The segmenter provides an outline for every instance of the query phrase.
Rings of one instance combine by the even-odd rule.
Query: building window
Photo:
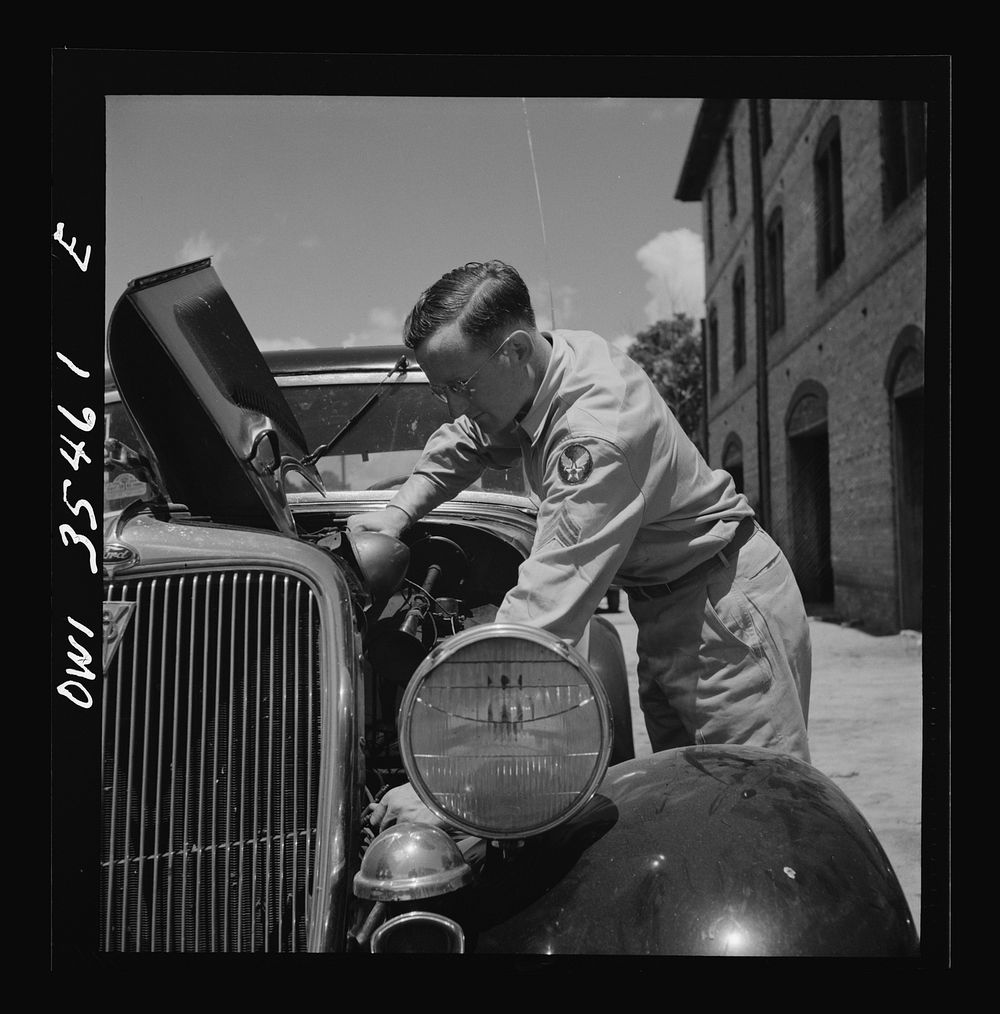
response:
[[[897,336],[891,351],[883,381],[886,390],[891,397],[912,393],[915,389],[922,389],[924,385],[924,339],[923,332],[913,324],[905,326]]]
[[[714,305],[709,309],[708,322],[708,348],[709,394],[714,395],[718,393],[719,387],[718,356],[718,318],[716,309]]]
[[[733,344],[733,364],[734,372],[738,372],[746,363],[746,294],[744,269],[741,265],[737,270],[734,278],[732,291],[734,339]]]
[[[881,102],[881,120],[883,171],[883,198],[886,217],[924,180],[926,173],[926,110],[923,102],[894,100]]]
[[[745,493],[745,481],[743,459],[743,447],[739,436],[733,433],[728,436],[725,442],[722,457],[722,467],[732,476],[737,493]]]
[[[766,314],[768,335],[774,335],[785,323],[784,277],[783,222],[781,208],[776,208],[770,217],[765,231],[766,281]]]
[[[706,234],[706,239],[707,259],[711,262],[714,257],[714,224],[713,193],[711,187],[708,187],[705,192]]]
[[[771,103],[770,99],[760,99],[757,104],[760,141],[762,153],[767,151],[771,147],[773,139],[772,133],[771,112]]]
[[[844,239],[842,165],[839,120],[834,116],[826,125],[820,135],[814,157],[817,222],[818,268],[818,280],[822,284],[844,260]]]
[[[734,142],[731,134],[726,139],[726,155],[729,214],[730,219],[736,218],[737,210],[737,197],[735,173],[734,150]]]

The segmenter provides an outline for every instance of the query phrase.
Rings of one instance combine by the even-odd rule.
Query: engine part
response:
[[[396,685],[405,684],[435,643],[437,631],[433,616],[448,617],[454,630],[453,614],[456,600],[452,597],[460,588],[468,567],[467,556],[457,544],[446,538],[430,536],[415,543],[410,549],[409,581],[413,591],[406,605],[394,616],[377,624],[369,641],[369,655],[379,678]],[[449,605],[447,610],[439,608],[437,595],[443,596]]]

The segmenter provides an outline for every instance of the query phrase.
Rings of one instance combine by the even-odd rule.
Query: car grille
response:
[[[316,845],[320,699],[319,608],[310,587],[295,576],[266,570],[231,570],[117,580],[105,598],[135,603],[135,611],[105,675],[102,722],[103,758],[101,888],[103,947],[109,951],[292,951],[305,949],[308,899]]]

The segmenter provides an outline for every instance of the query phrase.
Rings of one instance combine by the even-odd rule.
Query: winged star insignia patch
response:
[[[589,450],[581,444],[571,444],[561,453],[558,464],[558,471],[562,480],[568,484],[575,485],[580,484],[585,481],[592,471],[593,463]]]

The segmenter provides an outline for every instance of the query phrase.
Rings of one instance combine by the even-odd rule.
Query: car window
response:
[[[130,502],[147,496],[147,484],[140,481],[131,474],[120,474],[109,481],[109,473],[104,471],[104,488],[103,509],[105,513],[121,510]],[[119,440],[133,450],[140,450],[140,443],[124,405],[119,400],[105,404],[105,439],[112,438]]]
[[[410,382],[384,386],[376,403],[317,465],[329,491],[389,488],[409,476],[429,435],[450,417],[446,406],[431,395],[427,384]],[[352,383],[283,387],[284,394],[312,450],[330,441],[376,390],[376,384]],[[122,509],[128,503],[147,494],[146,484],[125,473],[109,481],[105,472],[104,513]],[[520,464],[505,471],[488,469],[470,489],[527,496]],[[122,402],[110,401],[105,408],[105,436],[118,439],[134,450],[140,450],[140,442]],[[286,490],[301,493],[312,488],[294,470],[286,475]]]
[[[396,486],[409,476],[427,440],[437,427],[451,419],[446,405],[432,396],[427,385],[419,383],[391,383],[383,386],[378,400],[354,427],[341,438],[331,453],[319,459],[317,463],[328,490],[361,490]],[[306,437],[308,447],[314,449],[330,441],[375,392],[376,384],[350,384],[284,387],[283,392]],[[526,494],[520,465],[504,471],[489,469],[470,489]],[[291,471],[285,479],[289,491],[302,491],[308,488],[302,477]]]

